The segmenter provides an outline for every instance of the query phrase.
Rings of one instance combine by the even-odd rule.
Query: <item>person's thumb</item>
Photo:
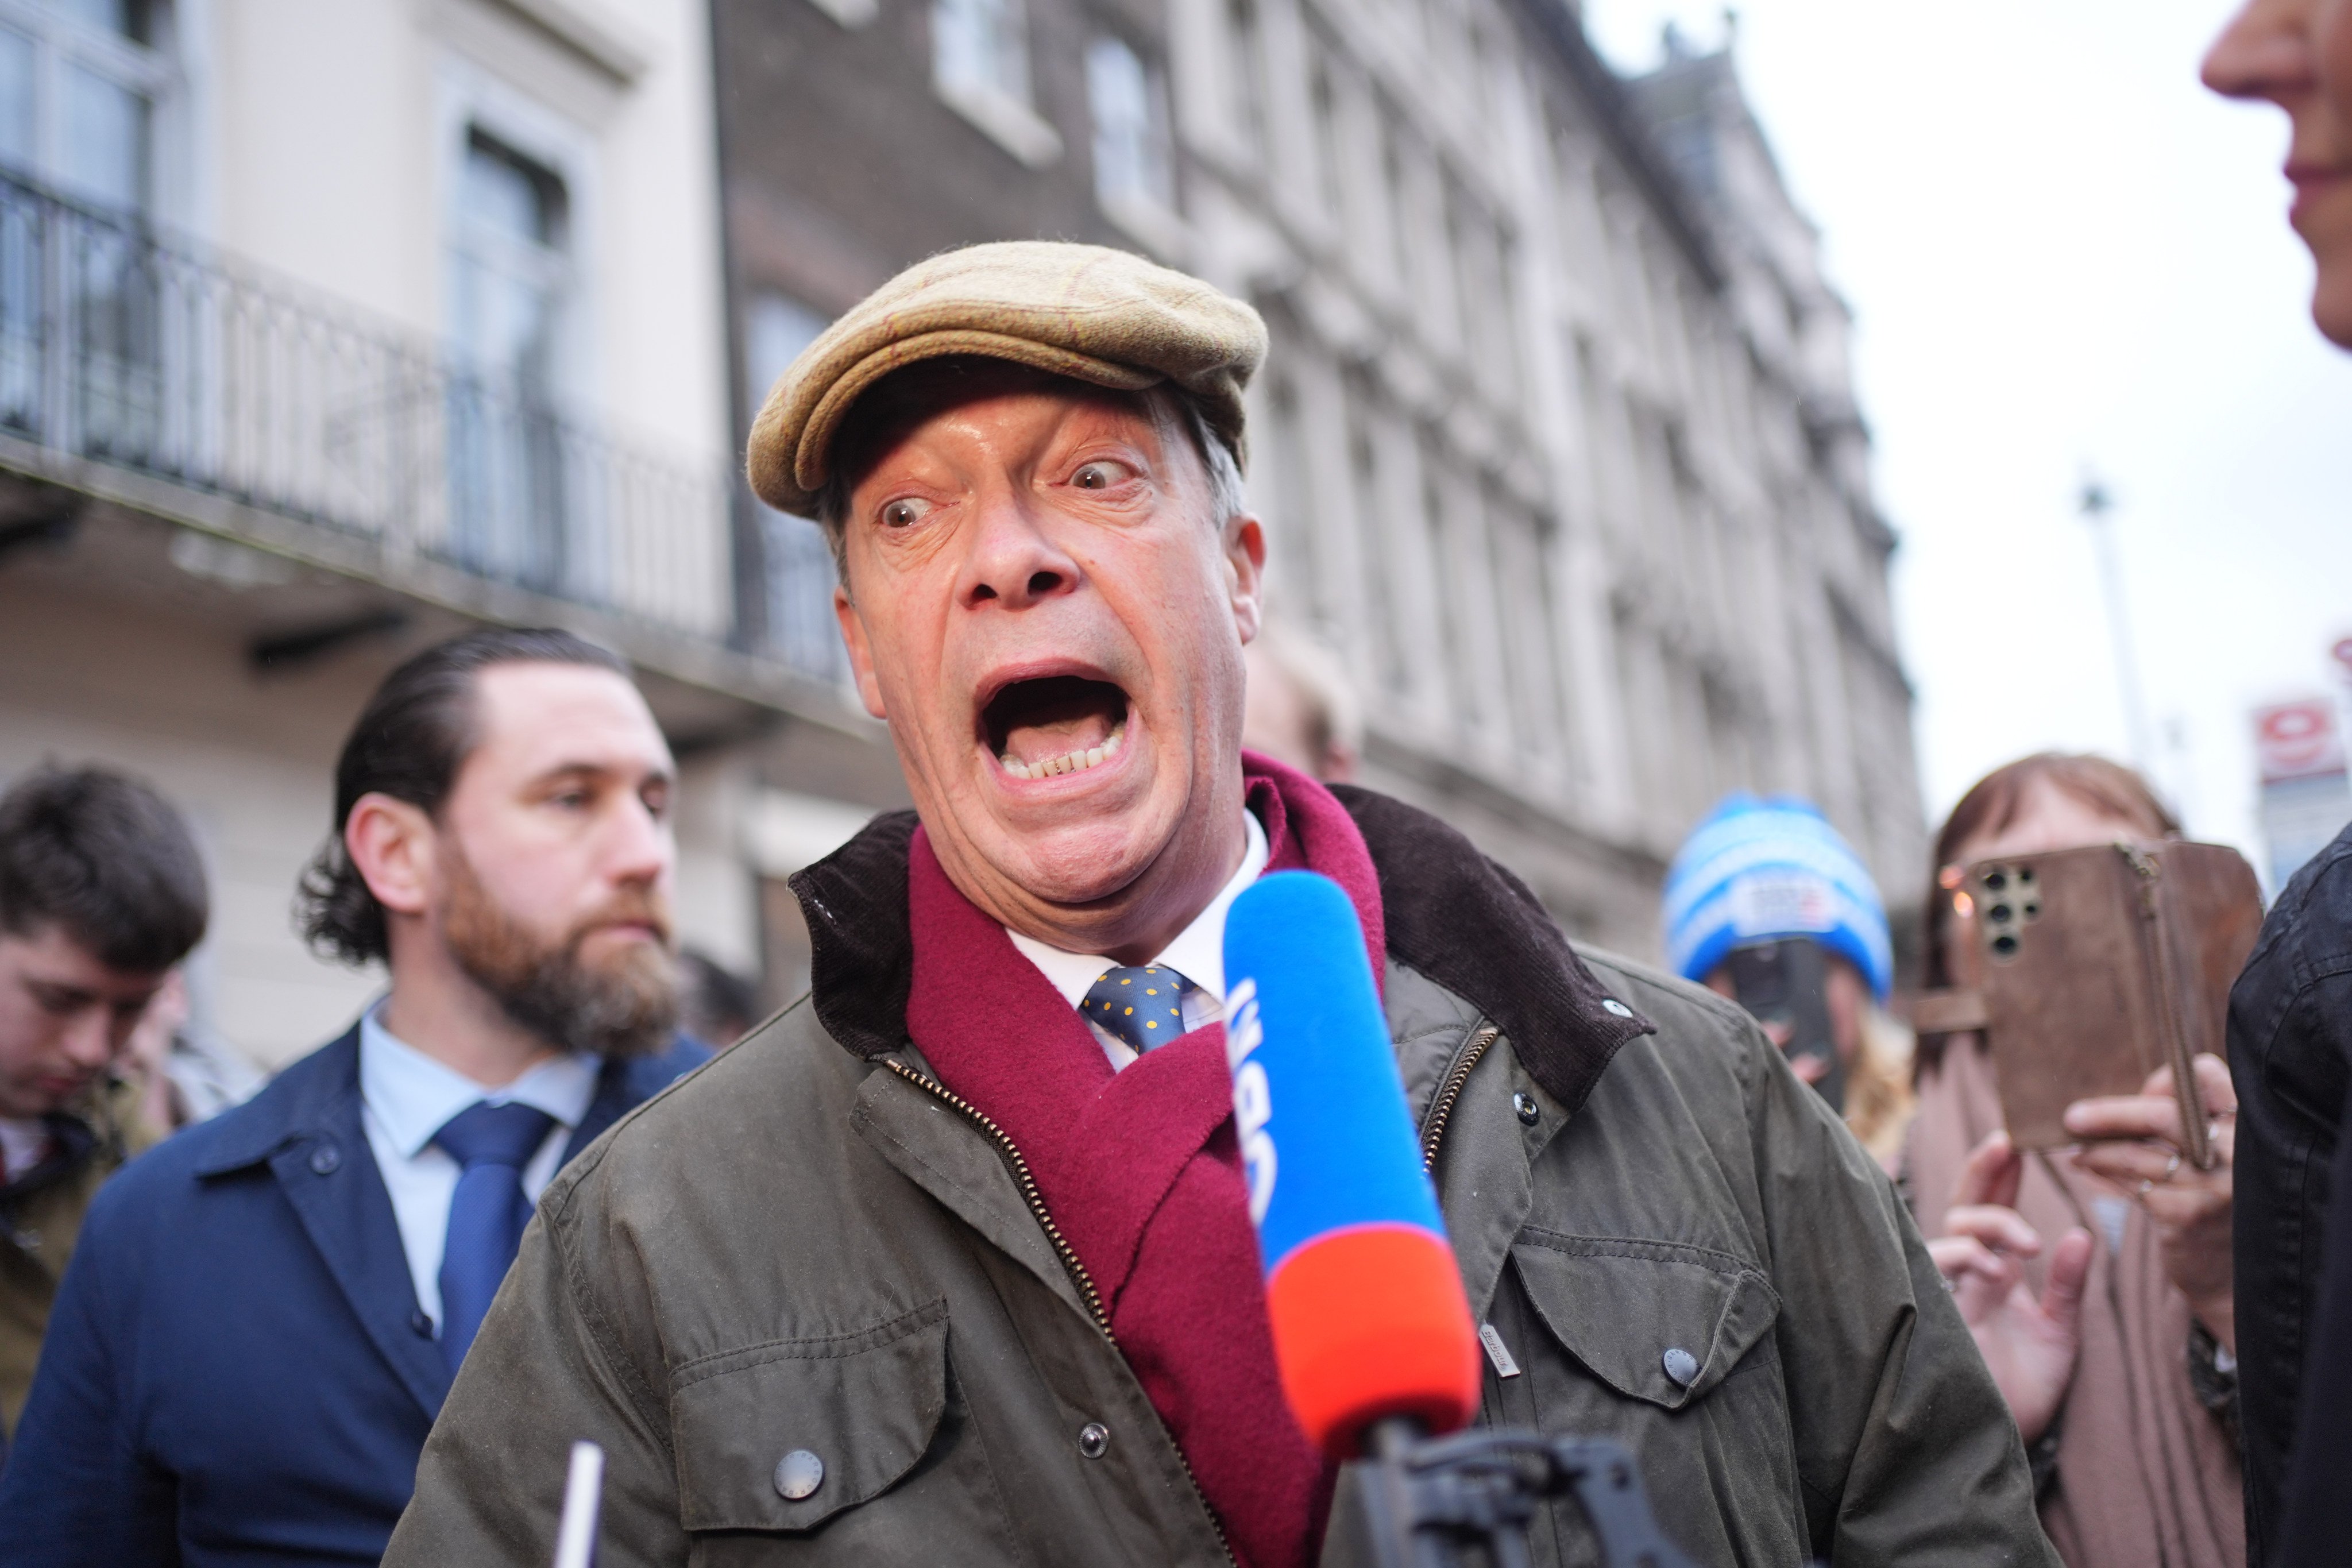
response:
[[[2077,1226],[2063,1237],[2051,1254],[2041,1303],[2043,1312],[2053,1327],[2072,1342],[2077,1334],[2081,1306],[2095,1246],[2091,1233]]]

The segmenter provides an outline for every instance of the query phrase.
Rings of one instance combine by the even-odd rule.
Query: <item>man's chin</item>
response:
[[[990,871],[1009,886],[1014,901],[1066,912],[1075,917],[1108,912],[1131,892],[1165,849],[1170,836],[1147,822],[1124,818],[1072,824],[1047,830],[1005,835],[995,844],[982,847]]]

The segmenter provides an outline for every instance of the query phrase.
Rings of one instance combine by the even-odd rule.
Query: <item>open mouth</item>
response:
[[[1086,771],[1116,757],[1126,735],[1129,704],[1125,692],[1114,683],[1076,676],[1055,676],[1012,682],[988,700],[981,715],[987,746],[1007,773],[1021,779],[1038,779]]]

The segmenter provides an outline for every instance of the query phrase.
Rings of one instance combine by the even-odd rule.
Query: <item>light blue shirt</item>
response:
[[[1173,967],[1196,987],[1183,997],[1182,1020],[1187,1033],[1222,1016],[1224,989],[1223,940],[1227,913],[1234,899],[1263,874],[1270,857],[1268,839],[1253,812],[1244,809],[1246,842],[1243,864],[1198,916],[1148,963]],[[1075,1009],[1079,1009],[1090,987],[1118,961],[1100,955],[1071,953],[1007,929],[1007,933],[1016,949],[1030,960]],[[1087,1026],[1116,1071],[1139,1059],[1135,1049],[1090,1020]]]
[[[579,1052],[538,1064],[511,1083],[496,1089],[478,1083],[392,1035],[380,1022],[381,1003],[371,1006],[361,1021],[359,1074],[364,1129],[391,1200],[418,1303],[438,1331],[443,1315],[438,1277],[460,1166],[430,1140],[451,1118],[478,1101],[524,1103],[547,1113],[557,1121],[521,1174],[525,1195],[534,1203],[556,1173],[566,1144],[594,1099],[600,1067],[593,1056]]]

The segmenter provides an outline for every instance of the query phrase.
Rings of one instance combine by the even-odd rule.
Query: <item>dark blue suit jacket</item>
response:
[[[89,1213],[53,1311],[35,1383],[0,1484],[0,1556],[9,1566],[375,1564],[410,1495],[422,1447],[449,1381],[417,1302],[389,1196],[362,1128],[356,1029],[287,1069],[253,1101],[171,1138],[130,1163],[102,1189]],[[662,1055],[605,1065],[593,1104],[564,1153],[567,1161],[628,1110],[710,1054],[683,1038]]]

